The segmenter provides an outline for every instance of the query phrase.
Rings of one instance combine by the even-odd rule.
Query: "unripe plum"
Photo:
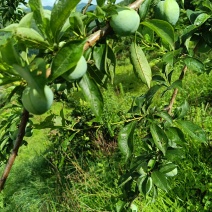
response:
[[[177,22],[179,18],[180,13],[180,9],[178,3],[177,4],[176,0],[166,0],[164,1],[160,1],[157,5],[155,9],[155,14],[156,18],[158,18],[166,21],[173,25],[175,25]]]
[[[166,20],[173,25],[175,25],[177,22],[179,18],[180,13],[180,9],[178,3],[177,4],[176,0],[165,0],[164,7],[164,15]]]
[[[85,56],[82,56],[75,67],[72,68],[64,74],[62,75],[63,77],[64,78],[69,81],[71,81],[71,82],[80,78],[86,73],[87,69],[87,63],[84,57]]]
[[[51,89],[46,85],[45,85],[43,94],[38,93],[38,92],[36,89],[28,87],[23,91],[22,98],[22,102],[25,109],[29,112],[36,115],[40,115],[48,111],[50,108],[53,102],[53,93]]]
[[[125,36],[130,35],[136,32],[139,26],[140,22],[140,18],[138,14],[135,10],[128,8],[120,8],[117,10],[118,14],[111,15],[110,25],[113,29],[115,33],[121,36]]]

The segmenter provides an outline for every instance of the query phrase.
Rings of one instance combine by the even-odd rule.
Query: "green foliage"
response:
[[[204,207],[200,204],[194,208],[193,202],[183,188],[187,185],[191,186],[189,172],[184,171],[187,167],[192,170],[195,177],[195,165],[191,161],[197,153],[198,168],[203,155],[202,150],[210,146],[208,136],[212,126],[191,120],[189,105],[195,104],[182,92],[186,92],[186,86],[195,79],[186,78],[184,74],[194,75],[199,79],[205,75],[209,78],[211,69],[210,59],[211,55],[211,6],[210,1],[198,2],[193,9],[187,9],[186,4],[182,4],[182,10],[179,21],[179,5],[173,0],[168,0],[159,3],[162,15],[156,19],[151,18],[151,0],[140,6],[140,14],[130,8],[120,8],[114,5],[114,1],[98,1],[98,5],[93,12],[76,13],[75,8],[79,1],[60,0],[55,3],[51,12],[44,11],[41,1],[30,0],[29,5],[32,11],[21,19],[20,23],[12,24],[0,30],[0,85],[11,87],[8,91],[8,95],[4,97],[2,106],[3,115],[0,124],[0,131],[1,163],[4,163],[12,146],[18,135],[17,128],[21,107],[25,107],[31,114],[40,114],[50,110],[39,119],[34,117],[25,128],[25,136],[32,136],[32,127],[37,129],[50,128],[49,138],[52,142],[51,148],[47,149],[45,156],[50,173],[56,181],[53,186],[57,188],[58,195],[52,199],[63,205],[34,205],[29,210],[39,207],[60,210],[63,206],[69,210],[71,204],[77,206],[75,211],[88,210],[78,206],[78,202],[69,202],[70,195],[77,195],[73,192],[64,194],[64,190],[73,190],[78,192],[85,185],[87,193],[98,193],[94,187],[95,180],[99,180],[98,190],[103,185],[112,189],[113,195],[107,194],[106,198],[95,206],[89,199],[84,200],[77,198],[84,203],[90,205],[96,210],[138,211],[138,199],[155,202],[162,195],[170,195],[171,199],[175,199],[174,192],[184,201],[191,200],[185,205],[175,202],[181,209],[201,211],[210,207],[210,185],[207,180],[211,176],[205,168],[202,174],[208,187],[201,186],[196,190],[201,193],[201,198],[195,198],[200,202],[204,203]],[[124,49],[126,54],[131,60],[125,60],[125,68],[135,72],[135,78],[123,76],[122,81],[117,84],[116,62],[117,58],[116,54]],[[66,78],[75,72],[75,68],[80,70],[81,74],[74,78],[75,82],[69,82]],[[134,86],[139,81],[137,91],[130,91],[130,84],[126,85],[127,79]],[[93,174],[89,182],[94,186],[87,187],[86,180],[81,180],[88,177],[88,172]],[[175,18],[171,16],[171,6],[175,7],[176,11]],[[178,91],[182,95],[174,106]],[[80,58],[85,58],[82,66],[78,67]],[[57,100],[62,108],[54,110]],[[110,92],[112,88],[116,89],[116,96]],[[79,178],[75,179],[76,175],[69,176],[74,172],[78,174]],[[162,210],[173,202],[165,203]],[[189,166],[185,166],[183,159],[187,160]],[[51,87],[54,91],[55,100],[53,105],[53,93]],[[201,84],[198,93],[205,86]],[[200,167],[208,166],[201,163]],[[124,39],[120,37],[130,35]],[[210,162],[210,155],[206,158]],[[97,172],[100,176],[94,177]],[[113,35],[113,31],[119,36]],[[191,147],[195,147],[192,153]],[[180,186],[176,187],[177,181]],[[114,188],[118,189],[115,194]],[[63,195],[67,198],[62,200]],[[99,27],[103,29],[98,32]],[[196,90],[189,88],[192,92]]]
[[[18,22],[25,14],[25,12],[20,8],[20,4],[26,5],[26,1],[24,0],[18,0],[12,1],[14,0],[10,0],[4,1],[6,0],[1,0],[0,3],[0,28],[2,28],[6,26],[11,23]]]

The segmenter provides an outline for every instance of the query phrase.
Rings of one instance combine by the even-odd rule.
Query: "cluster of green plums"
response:
[[[140,24],[140,17],[136,11],[130,8],[125,7],[123,8],[118,8],[117,10],[117,14],[112,15],[110,21],[110,25],[115,33],[118,35],[123,36],[127,36],[135,33],[137,30]],[[155,14],[156,18],[167,21],[168,22],[174,26],[177,22],[179,18],[180,10],[178,3],[174,0],[166,0],[164,1],[160,1],[155,8]]]
[[[50,108],[53,102],[54,97],[53,92],[49,86],[45,85],[43,89],[38,91],[34,88],[28,87],[27,86],[23,92],[22,97],[22,102],[25,109],[29,112],[36,115],[40,115],[48,111]],[[86,73],[87,69],[87,63],[83,55],[78,62],[76,66],[71,69],[61,77],[65,78],[68,81],[72,82],[78,79],[79,79]]]

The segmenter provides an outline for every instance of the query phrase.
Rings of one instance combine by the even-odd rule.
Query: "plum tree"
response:
[[[46,85],[45,86],[43,92],[43,94],[40,94],[36,89],[28,87],[23,91],[22,98],[22,102],[25,109],[29,112],[36,115],[40,115],[48,111],[50,108],[53,102],[53,93],[51,89]]]
[[[119,8],[117,11],[118,13],[114,15],[112,15],[110,22],[110,24],[113,29],[115,33],[121,36],[126,36],[135,33],[139,26],[140,22],[140,18],[137,12],[136,11],[129,8]]]
[[[64,74],[62,75],[63,77],[64,78],[69,81],[73,81],[78,79],[80,78],[86,73],[87,69],[87,63],[84,57],[85,56],[82,56],[75,67],[74,67]]]

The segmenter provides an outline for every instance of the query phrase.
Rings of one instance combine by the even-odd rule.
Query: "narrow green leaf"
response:
[[[52,36],[51,37],[50,26],[50,21],[49,19],[45,17],[45,13],[43,8],[41,0],[29,0],[29,4],[31,9],[32,10],[34,19],[37,26],[42,33],[42,34],[46,39],[47,37],[49,42],[50,41]]]
[[[169,112],[162,111],[160,111],[156,113],[156,115],[162,118],[168,122],[170,124],[172,124],[173,121],[172,118],[168,113]]]
[[[154,124],[153,123],[150,127],[150,131],[152,135],[154,142],[158,149],[161,150],[164,155],[166,154],[167,147],[168,143],[168,139],[165,133],[158,125]]]
[[[14,23],[9,25],[4,28],[0,29],[0,31],[7,32],[12,32],[20,25],[18,23]]]
[[[99,88],[94,80],[90,78],[89,77],[87,74],[85,74],[79,83],[80,88],[81,88],[86,100],[90,103],[91,108],[93,112],[100,122],[101,118],[101,117],[103,110],[103,106],[104,106],[103,102],[103,98],[100,90],[99,89]]]
[[[84,42],[80,41],[73,41],[75,42],[70,42],[63,46],[54,58],[52,63],[51,70],[52,72],[50,76],[49,80],[52,81],[66,72],[70,69],[75,66],[81,57],[83,53],[83,48]]]
[[[165,174],[170,172],[174,170],[175,168],[176,170],[177,165],[171,162],[168,163],[164,164],[163,164],[160,169],[159,171],[162,173],[166,173]]]
[[[166,191],[167,192],[169,188],[167,179],[166,178],[164,174],[158,171],[153,171],[151,175],[153,183],[159,188]]]
[[[126,162],[129,159],[133,152],[133,136],[136,123],[137,122],[130,122],[130,123],[123,127],[119,133],[118,138],[118,142],[119,148],[123,155],[124,155]]]
[[[82,19],[80,13],[74,13],[70,15],[69,20],[70,25],[70,29],[74,31],[79,35],[85,36],[84,35],[84,31],[85,27]]]
[[[148,12],[150,5],[152,1],[153,0],[146,0],[140,5],[139,10],[139,15],[141,20],[145,19],[146,16]]]
[[[205,133],[203,129],[197,125],[189,121],[179,120],[175,123],[177,123],[178,127],[182,128],[182,130],[194,139],[195,139],[200,142],[207,142],[206,134]]]
[[[137,45],[134,41],[131,45],[130,49],[131,53],[131,59],[133,66],[135,74],[150,88],[150,84],[152,79],[152,74],[150,66],[143,51],[141,47],[137,46]]]
[[[106,58],[105,52],[106,46],[105,44],[101,44],[99,45],[94,47],[93,52],[93,56],[95,64],[98,70],[103,71],[105,71],[105,56]]]
[[[174,27],[173,29],[172,25],[165,21],[156,19],[153,19],[140,23],[150,28],[154,31],[155,31],[158,36],[161,37],[162,40],[170,45],[173,50],[174,50],[175,46],[175,42]]]
[[[80,1],[81,0],[61,0],[59,1],[58,1],[54,4],[51,15],[50,24],[51,30],[56,42],[58,42],[59,37],[58,36],[60,32],[60,31],[68,18],[69,18],[70,15],[72,10],[75,8]]]
[[[190,25],[188,26],[184,29],[182,34],[180,38],[181,42],[182,43],[183,43],[189,38],[197,31],[198,27],[197,27],[194,25]]]

